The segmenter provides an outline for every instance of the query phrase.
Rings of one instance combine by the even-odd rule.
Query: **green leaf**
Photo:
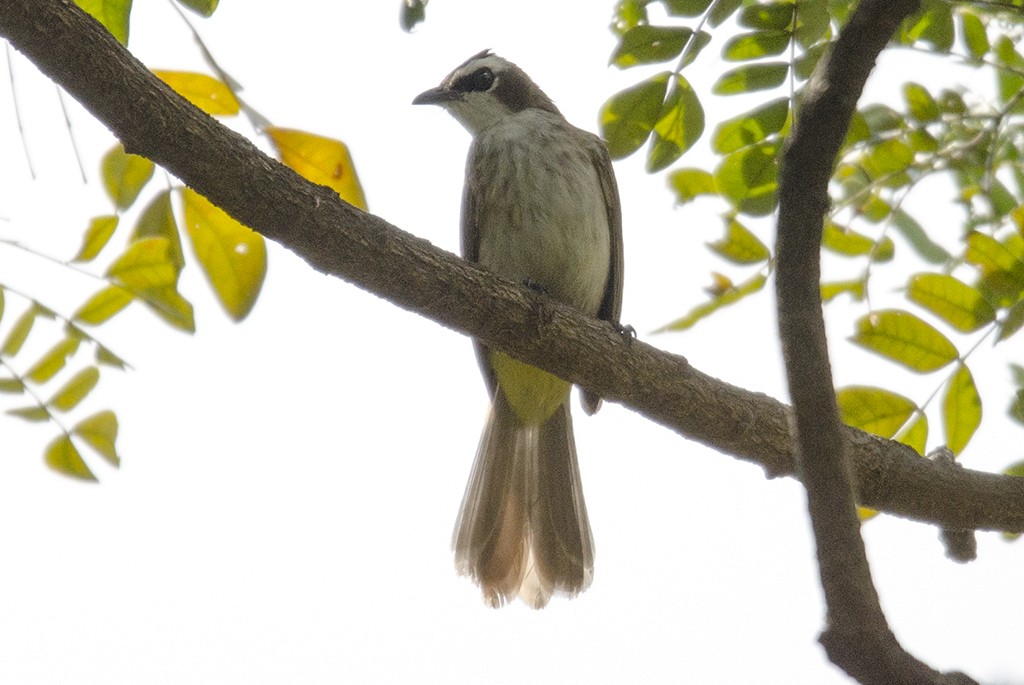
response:
[[[797,22],[796,37],[800,45],[805,48],[820,47],[816,43],[825,36],[830,28],[832,19],[829,9],[828,3],[817,0],[797,0],[796,4]]]
[[[720,194],[734,205],[739,211],[755,216],[764,216],[774,211],[777,201],[777,168],[778,146],[773,144],[759,144],[743,148],[726,156],[715,171],[715,182]]]
[[[619,159],[632,154],[645,142],[659,120],[666,91],[671,73],[666,71],[618,93],[606,102],[601,111],[601,132],[612,158]]]
[[[119,466],[120,460],[115,447],[118,430],[118,422],[115,413],[106,409],[81,421],[72,429],[72,433],[80,437],[93,449],[114,466]]]
[[[941,332],[911,313],[899,310],[883,310],[866,315],[857,321],[855,334],[851,338],[852,342],[919,372],[930,372],[945,366],[959,358],[956,348]]]
[[[154,172],[155,166],[151,161],[143,157],[126,153],[122,145],[118,144],[105,155],[101,162],[101,172],[105,189],[113,202],[118,209],[126,209],[132,205],[141,191],[151,178]]]
[[[99,369],[94,366],[89,366],[82,370],[73,377],[48,401],[47,405],[63,412],[69,411],[80,403],[96,385],[99,379]]]
[[[906,122],[903,116],[890,107],[880,104],[874,104],[862,108],[860,112],[872,133],[877,135],[889,132],[902,130]]]
[[[179,231],[175,219],[171,201],[170,190],[164,190],[159,193],[142,212],[131,236],[131,242],[139,241],[144,238],[163,238],[167,240],[167,257],[179,274],[185,263]]]
[[[701,195],[718,195],[713,176],[708,172],[701,169],[688,168],[678,170],[671,173],[668,178],[669,187],[676,193],[676,200],[678,204],[686,204]]]
[[[778,98],[758,107],[735,118],[724,121],[718,126],[712,141],[712,149],[720,154],[727,154],[747,146],[763,141],[770,136],[781,131],[787,122],[789,111],[789,98]]]
[[[947,274],[931,273],[920,273],[912,276],[907,289],[907,297],[942,319],[958,330],[966,333],[974,331],[995,320],[995,312],[979,290]]]
[[[611,56],[611,63],[621,68],[626,68],[642,64],[658,63],[674,59],[680,54],[693,33],[692,29],[683,27],[652,26],[648,24],[640,24],[629,29],[621,36],[619,44]]]
[[[1000,105],[1012,105],[1010,112],[1018,113],[1024,110],[1024,105],[1021,100],[1017,99],[1019,93],[1024,87],[1024,76],[1021,76],[1021,70],[1024,66],[1024,58],[1017,52],[1013,41],[1007,35],[999,35],[995,42],[995,53],[999,63],[1009,68],[997,70],[997,82]]]
[[[670,16],[693,17],[702,15],[708,8],[711,4],[713,0],[662,0]]]
[[[733,304],[763,288],[767,280],[766,276],[759,274],[741,284],[728,289],[710,301],[696,307],[683,317],[672,322],[656,330],[656,333],[671,331],[679,331],[688,329],[704,318],[723,308]]]
[[[246,317],[256,302],[266,274],[267,260],[265,243],[263,237],[235,220],[198,193],[186,188],[183,193],[186,228],[198,261],[225,310],[233,320],[240,321]]]
[[[107,29],[121,44],[127,46],[129,34],[129,18],[133,0],[75,0],[76,4],[88,13]]]
[[[700,30],[690,40],[677,67],[677,72],[692,64],[703,50],[710,44],[712,36],[704,30]]]
[[[999,331],[996,342],[1000,342],[1011,337],[1021,329],[1024,325],[1024,299],[1021,299],[1007,311],[1006,315],[1000,324]]]
[[[218,7],[219,0],[178,0],[179,3],[200,15],[204,17],[210,17]],[[403,5],[408,4],[403,2]]]
[[[96,479],[85,463],[77,449],[72,442],[69,435],[63,434],[49,444],[45,452],[45,463],[57,472],[67,476],[83,480],[95,481]]]
[[[708,13],[708,24],[713,28],[717,27],[730,17],[742,5],[742,0],[715,0]]]
[[[682,75],[676,75],[674,85],[662,107],[661,113],[653,131],[652,142],[647,161],[647,172],[652,173],[662,170],[674,162],[696,142],[703,133],[705,122],[703,109],[697,96],[687,80]]]
[[[45,407],[38,405],[30,406],[7,410],[6,414],[23,419],[30,422],[42,422],[47,421],[51,418],[51,414]]]
[[[40,312],[36,306],[30,306],[21,314],[9,332],[0,350],[0,356],[5,357],[11,357],[16,356],[21,349],[33,326],[36,316]]]
[[[909,82],[904,84],[903,91],[910,115],[915,119],[922,122],[931,122],[937,120],[940,115],[938,104],[925,87],[917,83]]]
[[[909,214],[901,208],[892,211],[892,224],[909,243],[918,255],[928,262],[934,264],[943,264],[952,259],[952,255],[941,246],[930,239],[922,226]]]
[[[904,21],[901,37],[904,43],[911,44],[918,41],[929,43],[939,52],[948,52],[954,43],[954,31],[952,13],[950,6],[940,0],[924,0],[921,4],[921,10]]]
[[[960,21],[965,44],[971,57],[977,61],[981,61],[991,48],[986,29],[979,17],[970,9],[965,7],[956,15]]]
[[[862,278],[851,280],[821,283],[821,296],[823,301],[827,302],[832,300],[841,294],[845,293],[849,293],[853,301],[863,301],[866,293],[866,281]]]
[[[795,5],[790,2],[773,2],[765,4],[759,3],[745,6],[738,17],[738,22],[740,26],[753,29],[766,30],[786,30],[792,27]]]
[[[788,63],[778,62],[770,62],[744,65],[728,71],[721,76],[712,87],[712,92],[719,95],[730,95],[758,91],[778,87],[784,82],[789,69]]]
[[[914,161],[914,154],[910,147],[898,139],[889,139],[881,142],[873,147],[871,151],[862,161],[862,166],[871,179],[878,179],[893,174],[906,171],[907,167]]]
[[[131,243],[123,254],[108,268],[106,275],[134,291],[150,288],[160,288],[175,285],[179,274],[169,256],[169,241],[164,238],[145,238]]]
[[[33,365],[25,375],[29,380],[39,384],[47,382],[66,365],[67,359],[76,352],[80,344],[80,339],[73,336],[68,336],[49,349],[40,360]]]
[[[979,268],[983,275],[987,277],[995,277],[992,281],[992,285],[1000,285],[1005,292],[1012,294],[1020,292],[1024,287],[1024,262],[1020,261],[1006,245],[986,234],[973,231],[967,237],[967,248],[965,259]]]
[[[874,261],[886,261],[891,258],[894,248],[892,241],[888,237],[884,237],[877,242],[862,234],[829,221],[823,231],[822,243],[825,248],[835,253],[846,256],[858,256],[871,255]]]
[[[961,454],[980,424],[982,416],[981,400],[971,374],[966,365],[960,364],[949,383],[943,401],[943,415],[947,447],[956,455]]]
[[[725,60],[732,61],[745,61],[778,55],[786,51],[792,38],[790,33],[783,31],[759,31],[737,35],[728,40],[722,50],[722,55]]]
[[[807,80],[811,75],[830,44],[829,42],[823,42],[809,48],[794,61],[793,67],[795,76],[799,80]],[[817,2],[812,4],[818,4]]]
[[[19,394],[24,392],[25,388],[23,381],[19,378],[12,378],[0,377],[0,392],[10,394]]]
[[[115,285],[110,285],[96,293],[77,310],[73,316],[72,320],[91,325],[100,325],[124,309],[134,298],[131,292],[125,288]]]
[[[78,262],[88,262],[95,258],[113,235],[118,224],[118,217],[114,215],[107,215],[93,218],[83,237],[83,243],[77,254],[71,261]]]
[[[729,261],[740,265],[753,264],[765,261],[770,257],[770,252],[761,240],[748,229],[735,219],[728,219],[726,223],[726,234],[722,239],[708,244],[710,249]]]
[[[907,423],[914,414],[920,410],[914,402],[903,396],[881,388],[866,386],[850,386],[837,390],[836,395],[841,420],[846,424],[885,438],[891,438]]]

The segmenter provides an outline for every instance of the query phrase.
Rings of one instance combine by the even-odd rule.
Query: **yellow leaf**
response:
[[[132,4],[132,0],[75,0],[80,7],[91,15],[105,27],[121,44],[126,46],[128,42],[129,26],[129,18]]]
[[[160,288],[149,288],[139,291],[137,294],[150,309],[172,326],[189,333],[195,333],[195,325],[192,305],[182,296],[177,291],[173,285]]]
[[[228,314],[236,321],[243,319],[251,310],[260,292],[266,272],[266,249],[263,237],[236,221],[201,195],[187,188],[183,192],[186,228],[198,261],[206,274],[215,292]]]
[[[83,243],[78,253],[71,261],[80,262],[88,262],[96,257],[112,236],[118,224],[118,217],[114,215],[106,215],[93,218],[83,238]]]
[[[115,446],[118,430],[118,424],[116,416],[112,411],[106,410],[100,412],[81,421],[72,429],[72,433],[79,436],[93,449],[115,466],[120,465],[120,459]]]
[[[67,337],[54,346],[24,375],[35,383],[45,383],[65,367],[68,358],[76,352],[80,344],[80,339],[76,337]]]
[[[19,317],[9,332],[0,350],[0,356],[9,357],[13,357],[20,351],[32,328],[38,311],[35,306],[31,306]]]
[[[343,200],[363,210],[367,210],[366,200],[347,146],[340,141],[297,130],[269,127],[265,131],[278,152],[282,162],[310,181],[327,186],[336,191]]]
[[[40,405],[35,405],[24,407],[7,410],[5,414],[18,417],[30,422],[39,422],[48,421],[51,417],[50,412],[44,407]]]
[[[169,244],[167,239],[154,237],[136,241],[129,245],[125,251],[108,269],[106,275],[117,280],[126,287],[135,291],[147,288],[158,288],[176,284],[178,273],[168,256]]]
[[[142,212],[131,236],[131,242],[144,238],[165,238],[168,242],[168,258],[179,274],[185,263],[182,250],[180,237],[170,199],[171,190],[164,190],[159,193]]]
[[[153,175],[155,167],[152,161],[140,156],[126,153],[122,145],[118,144],[105,155],[101,162],[101,170],[104,186],[116,207],[120,209],[126,209],[132,205],[143,188]]]
[[[162,80],[181,96],[206,113],[213,115],[237,115],[240,110],[240,105],[234,94],[228,86],[215,78],[205,74],[193,72],[154,70],[153,73]]]
[[[94,366],[90,366],[82,370],[66,383],[50,400],[47,404],[60,411],[69,411],[82,401],[95,386],[99,379],[99,370]]]
[[[45,452],[45,462],[51,468],[64,475],[84,480],[96,481],[95,477],[89,469],[71,440],[69,435],[63,434],[50,443]]]
[[[125,288],[115,285],[110,285],[95,294],[75,312],[72,319],[86,324],[99,325],[112,317],[123,309],[134,299],[132,293]]]

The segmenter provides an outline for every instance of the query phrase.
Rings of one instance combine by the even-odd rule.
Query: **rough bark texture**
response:
[[[894,636],[881,609],[865,553],[853,491],[853,478],[848,462],[849,445],[840,420],[829,361],[820,294],[820,248],[824,218],[829,206],[828,183],[858,99],[878,56],[905,17],[917,8],[919,0],[862,0],[810,80],[782,157],[777,247],[777,285],[779,326],[796,427],[797,471],[806,489],[829,619],[820,639],[831,660],[863,684],[973,682],[961,674],[943,676],[906,652]]]
[[[637,341],[630,342],[611,327],[482,270],[339,200],[330,189],[309,183],[176,95],[69,0],[3,0],[0,4],[0,33],[113,131],[130,151],[149,157],[242,222],[296,253],[318,271],[339,277],[388,300],[588,388],[690,438],[730,455],[762,465],[770,477],[794,474],[789,408],[772,398],[724,383],[692,368],[685,359]],[[942,470],[900,444],[844,427],[860,503],[892,514],[958,529],[986,529],[1024,532],[1024,480],[966,470]]]

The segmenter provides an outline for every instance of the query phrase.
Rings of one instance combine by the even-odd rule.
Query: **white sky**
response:
[[[614,404],[574,425],[598,556],[595,582],[583,596],[536,612],[517,604],[499,611],[485,608],[474,585],[454,574],[448,543],[487,406],[469,341],[342,282],[321,276],[273,244],[268,280],[251,318],[236,327],[222,314],[193,263],[183,273],[182,291],[196,304],[199,333],[191,338],[168,330],[139,306],[122,314],[97,335],[135,366],[127,375],[107,371],[88,408],[113,407],[121,418],[120,471],[91,458],[101,485],[80,484],[53,474],[40,461],[52,429],[4,420],[0,486],[0,683],[667,682],[844,683],[816,643],[823,611],[801,488],[794,480],[766,481],[760,470],[684,440]],[[488,46],[521,65],[577,124],[595,131],[597,109],[609,94],[641,77],[604,68],[615,42],[607,28],[611,3],[435,1],[418,33],[406,36],[397,27],[398,3],[291,3],[225,2],[212,20],[195,22],[221,64],[246,86],[245,98],[275,123],[345,139],[351,146],[373,213],[444,248],[457,251],[459,201],[468,135],[439,109],[412,107],[409,101],[470,55]],[[896,634],[913,653],[939,669],[961,668],[985,682],[1024,682],[1024,596],[1018,591],[1024,547],[981,534],[977,562],[961,567],[946,560],[933,528],[884,516],[864,528],[878,590]],[[702,246],[720,232],[714,206],[674,209],[663,178],[646,176],[639,157],[616,164],[625,211],[626,281],[623,319],[654,344],[684,354],[698,368],[736,384],[785,399],[770,295],[755,298],[683,335],[646,335],[700,301],[709,269],[724,269]],[[72,256],[88,217],[110,211],[97,182],[96,159],[112,142],[76,104],[69,106],[91,183],[80,185],[53,87],[18,55],[14,58],[15,83],[39,180],[31,184],[5,90],[0,100],[1,235],[62,256]],[[136,3],[131,48],[153,68],[203,69],[186,29],[164,3]],[[0,244],[0,282],[47,294],[48,303],[67,315],[100,284]],[[1004,423],[1005,365],[974,369],[990,405],[983,431],[963,457],[969,467],[998,470],[1020,457],[1020,431]],[[838,382],[914,383],[906,393],[922,401],[938,381],[914,379],[844,343],[850,310],[836,310],[831,324]],[[886,96],[885,82],[950,74],[900,57],[886,61],[876,94]],[[728,101],[709,110],[709,126],[739,110]],[[29,343],[41,352],[54,340],[38,330]],[[21,309],[10,296],[1,336]]]

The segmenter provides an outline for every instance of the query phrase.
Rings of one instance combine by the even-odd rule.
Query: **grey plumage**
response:
[[[607,150],[599,138],[567,123],[551,100],[515,65],[485,50],[458,67],[437,87],[418,96],[413,103],[442,105],[474,136],[467,161],[462,218],[462,256],[515,281],[535,283],[552,297],[617,324],[621,306],[622,246],[619,199]],[[477,581],[489,603],[499,607],[518,595],[533,607],[542,608],[553,594],[574,596],[588,587],[593,575],[593,544],[579,476],[566,383],[474,344],[492,403],[453,535],[457,570]],[[600,398],[584,390],[582,403],[589,414],[599,409]]]

